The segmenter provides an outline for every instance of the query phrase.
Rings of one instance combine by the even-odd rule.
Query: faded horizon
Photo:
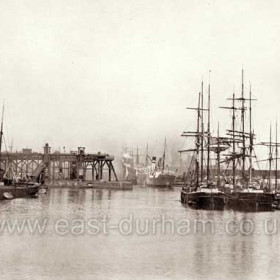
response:
[[[218,108],[229,104],[226,98],[231,97],[233,90],[239,96],[241,85],[241,68],[245,70],[245,89],[247,93],[251,81],[253,97],[258,99],[254,106],[253,123],[258,141],[268,141],[270,121],[275,126],[280,98],[279,94],[280,56],[279,22],[280,6],[279,1],[205,1],[161,0],[128,1],[124,0],[108,1],[72,1],[68,0],[52,1],[4,1],[0,2],[0,34],[2,42],[0,48],[0,101],[5,100],[4,134],[7,149],[13,139],[14,151],[28,147],[40,152],[45,143],[49,143],[53,150],[73,150],[80,146],[86,146],[86,152],[104,152],[119,156],[124,146],[137,148],[143,153],[148,142],[150,152],[158,156],[162,154],[165,136],[170,157],[180,157],[176,153],[185,143],[180,136],[181,132],[194,126],[195,114],[186,110],[187,106],[196,106],[201,80],[204,80],[206,91],[208,82],[208,71],[211,70],[211,115],[212,127],[211,131],[215,133],[219,121],[222,135],[230,124],[230,114]]]

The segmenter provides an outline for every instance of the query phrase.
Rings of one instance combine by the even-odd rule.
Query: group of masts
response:
[[[131,158],[131,167],[134,168],[141,166],[141,167],[147,167],[149,166],[149,162],[152,162],[152,160],[149,155],[149,148],[148,143],[146,144],[145,159],[144,166],[143,165],[143,163],[140,163],[140,156],[144,156],[139,154],[139,149],[137,144],[136,153],[134,152],[133,148],[129,149],[128,148],[124,148],[124,152],[125,154],[128,153]],[[161,169],[162,173],[165,171],[166,167],[166,151],[167,147],[166,138],[165,136],[163,154],[161,160]]]
[[[279,161],[278,152],[278,148],[280,145],[280,144],[278,141],[278,125],[276,120],[276,124],[275,131],[276,131],[275,136],[275,142],[272,142],[272,129],[270,124],[270,131],[269,142],[262,142],[259,144],[269,148],[269,154],[268,159],[262,160],[261,160],[258,162],[264,161],[268,161],[269,165],[268,176],[268,184],[269,190],[271,190],[272,180],[271,181],[272,173],[272,164],[275,159],[275,182],[274,191],[277,192],[278,186],[278,159]],[[273,148],[275,149],[273,154]]]
[[[191,149],[181,151],[179,152],[192,151],[196,153],[195,162],[196,183],[196,187],[199,187],[200,183],[203,183],[205,175],[204,169],[204,156],[205,158],[204,152],[207,151],[206,164],[206,180],[207,186],[210,186],[210,162],[211,130],[211,123],[210,118],[211,120],[210,109],[210,80],[209,78],[208,91],[208,101],[207,108],[204,108],[204,84],[202,80],[201,85],[201,90],[198,95],[198,108],[193,108],[187,107],[187,109],[193,110],[197,110],[197,127],[196,132],[184,131],[182,136],[190,137],[188,136],[195,137],[196,146],[195,150]],[[208,112],[207,117],[207,130],[205,133],[204,126],[204,111]],[[208,141],[205,143],[205,139]],[[210,77],[210,70],[209,75]],[[206,145],[206,150],[205,148]]]
[[[244,72],[242,68],[242,76],[241,97],[237,98],[233,92],[233,97],[228,99],[232,101],[232,107],[219,107],[225,109],[230,109],[232,112],[232,128],[226,132],[231,143],[232,151],[228,160],[232,162],[232,184],[235,189],[236,183],[236,167],[238,162],[241,166],[241,181],[243,186],[249,187],[252,181],[253,162],[254,140],[254,134],[252,128],[252,101],[256,99],[252,99],[251,84],[250,85],[249,94],[249,98],[245,98],[244,85]],[[245,122],[246,124],[245,116],[245,112],[247,109],[245,105],[246,100],[249,102],[249,133],[245,131]],[[236,112],[237,110],[241,111],[241,131],[236,129]],[[246,180],[246,158],[250,157],[249,158],[248,178]],[[239,107],[236,106],[236,101],[241,101],[241,106]],[[242,144],[240,148],[241,152],[237,153],[238,144]],[[250,145],[246,146],[246,139],[249,139],[249,144]],[[240,162],[241,158],[241,164]]]
[[[237,98],[234,92],[231,99],[232,103],[230,107],[219,107],[231,110],[231,129],[227,129],[227,137],[220,137],[219,124],[218,127],[216,141],[217,146],[215,149],[217,156],[217,179],[216,183],[219,188],[221,184],[221,162],[232,163],[232,167],[231,184],[235,190],[238,182],[244,188],[250,188],[253,184],[253,158],[255,158],[254,143],[255,136],[252,125],[252,101],[257,100],[252,98],[251,83],[249,86],[249,97],[245,97],[244,82],[244,72],[242,68],[241,87],[241,96]],[[204,102],[204,84],[202,80],[201,85],[201,89],[198,95],[198,104],[197,108],[186,108],[197,111],[197,125],[196,132],[188,131],[183,132],[182,136],[195,137],[195,149],[187,149],[180,152],[191,151],[195,152],[195,175],[196,181],[195,183],[197,187],[205,181],[205,152],[207,152],[206,157],[206,182],[208,187],[213,184],[210,184],[210,152],[214,150],[211,148],[213,136],[211,136],[210,93],[210,80],[208,86],[208,103],[206,109]],[[270,131],[270,141],[259,143],[269,147],[269,159],[268,157],[269,167],[268,182],[269,190],[271,190],[272,161],[275,160],[275,191],[277,191],[278,183],[278,148],[280,145],[277,138],[277,123],[276,126],[276,138],[273,144]],[[231,152],[226,155],[226,160],[221,160],[221,151],[224,151],[221,146],[226,142]],[[241,129],[237,129],[237,111],[240,112]],[[205,110],[207,113],[207,129],[205,130]],[[245,117],[245,113],[248,109],[248,123]],[[275,156],[272,155],[272,148],[275,147]],[[237,167],[239,171],[237,174]],[[236,175],[241,174],[241,176]]]

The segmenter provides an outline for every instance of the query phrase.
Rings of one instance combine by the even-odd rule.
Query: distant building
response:
[[[23,148],[22,151],[22,153],[32,153],[32,149],[27,148]]]

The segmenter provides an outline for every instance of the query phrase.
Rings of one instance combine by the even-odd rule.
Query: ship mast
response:
[[[147,142],[146,148],[146,152],[145,165],[147,168],[148,164],[148,144]]]
[[[235,131],[236,133],[235,126],[236,115],[235,112],[236,110],[240,110],[240,108],[236,108],[235,106],[235,102],[236,98],[235,99],[235,94],[234,92],[232,98],[229,98],[229,100],[232,100],[232,106],[230,107],[225,107],[223,106],[219,108],[232,110],[232,130],[228,130],[228,133],[227,133],[232,139],[232,153],[230,154],[232,162],[233,186],[235,190],[236,176],[236,160],[237,156],[236,151],[236,136]]]
[[[200,103],[201,93],[199,93],[198,107],[197,112],[197,129],[196,146],[196,154],[197,152],[196,159],[196,175],[197,173],[196,180],[196,186],[198,189],[199,185],[199,157],[200,141],[200,135],[199,131],[200,119]]]
[[[200,152],[203,153],[203,151],[201,148],[201,140],[203,139],[201,131],[202,126],[200,121],[201,119],[201,111],[208,111],[208,109],[201,108],[201,92],[199,92],[198,101],[198,107],[195,108],[189,107],[186,108],[188,109],[197,111],[196,131],[184,131],[181,135],[181,136],[186,137],[195,137],[195,148],[193,149],[180,150],[179,153],[186,152],[195,152],[195,175],[196,181],[195,183],[198,189],[201,180],[203,179],[203,175],[201,174],[200,169],[201,165],[200,160],[204,158],[201,156]],[[209,146],[209,150],[210,152],[210,148]],[[210,130],[210,125],[209,128]]]
[[[280,144],[280,143],[277,142],[278,140],[278,130],[277,123],[276,121],[276,143],[272,142],[272,134],[271,123],[270,126],[270,134],[269,141],[267,142],[262,142],[258,145],[262,145],[265,146],[269,148],[269,154],[268,159],[260,160],[258,162],[268,161],[269,162],[268,179],[268,183],[269,191],[271,191],[271,183],[272,165],[272,161],[275,160],[276,160],[275,167],[275,192],[277,191],[278,185],[278,147]],[[275,146],[275,159],[273,156],[273,149]]]
[[[275,193],[277,192],[278,186],[278,134],[277,136],[278,132],[278,128],[277,119],[276,122],[276,144],[275,149],[276,157],[275,161],[276,159],[275,166]]]
[[[204,172],[203,164],[204,162],[204,116],[203,112],[204,106],[203,87],[203,80],[201,83],[201,172],[201,182],[203,182]]]
[[[136,164],[139,165],[139,155],[138,150],[138,146],[137,144],[137,149],[136,160]]]
[[[242,104],[241,109],[241,113],[242,131],[242,177],[243,183],[244,185],[245,175],[245,161],[246,157],[245,150],[246,149],[245,144],[245,106],[244,89],[244,71],[242,68],[242,83],[241,98]]]
[[[3,103],[2,112],[2,118],[1,123],[0,138],[0,170],[1,168],[1,159],[2,155],[1,157],[2,150],[2,146],[3,132],[3,128],[4,112],[4,105]]]
[[[218,122],[217,138],[218,143],[217,156],[217,167],[218,171],[217,186],[219,189],[220,185],[220,143],[219,128],[219,124]]]
[[[132,163],[132,168],[134,168],[134,153],[133,148],[132,146],[131,151],[132,162],[131,165]]]
[[[200,122],[201,112],[200,114],[201,108],[201,92],[199,92],[198,101],[198,107],[196,108],[187,107],[187,109],[194,110],[198,111],[197,112],[197,117],[196,130],[195,132],[191,131],[187,131],[183,132],[181,136],[188,137],[195,137],[195,149],[192,149],[182,150],[179,152],[195,152],[195,175],[196,181],[195,183],[197,188],[199,187],[200,173],[200,165],[199,161],[200,155],[200,148],[201,143],[200,142],[201,138],[200,131]]]
[[[270,132],[269,147],[269,192],[271,189],[271,169],[273,157],[272,156],[272,138],[271,127],[271,123],[270,126]]]
[[[210,70],[209,72],[209,76],[208,93],[208,121],[207,138],[208,141],[207,146],[207,184],[209,187],[210,175]]]
[[[235,183],[236,177],[236,161],[235,163],[236,155],[236,151],[235,129],[235,118],[236,120],[235,113],[235,93],[233,93],[232,108],[232,138],[233,144],[232,142],[233,148],[233,161],[232,165],[233,177],[233,187],[235,191],[235,189],[236,181]]]
[[[250,84],[249,107],[249,125],[250,133],[249,138],[250,136],[249,155],[249,165],[250,163],[249,170],[249,184],[251,183],[252,177],[252,159],[253,145],[253,141],[252,124],[252,106],[251,89],[251,84]]]
[[[165,136],[164,149],[163,157],[162,168],[162,174],[164,171],[165,167],[165,163],[166,149],[166,138]]]

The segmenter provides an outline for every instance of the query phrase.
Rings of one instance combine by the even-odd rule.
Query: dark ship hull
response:
[[[137,184],[138,185],[145,185],[146,180],[147,176],[147,174],[141,173],[142,174],[138,174],[136,178]]]
[[[228,199],[227,208],[240,211],[252,212],[263,211],[273,211],[273,208],[274,194],[270,193],[248,192],[233,192],[232,194],[228,196]]]
[[[0,200],[6,199],[23,198],[35,197],[38,192],[39,188],[39,185],[35,184],[21,184],[17,185],[1,186],[0,187]]]
[[[147,176],[145,184],[148,186],[155,187],[171,187],[174,185],[175,181],[175,175],[163,174],[161,174],[156,177],[148,176]]]
[[[181,192],[181,203],[186,204],[191,207],[195,209],[214,210],[223,210],[225,206],[226,199],[224,193],[220,192],[221,191],[215,192],[194,191],[187,192],[189,191],[183,190]]]
[[[273,203],[273,208],[276,210],[280,210],[280,194],[278,193],[277,192],[274,196]]]

